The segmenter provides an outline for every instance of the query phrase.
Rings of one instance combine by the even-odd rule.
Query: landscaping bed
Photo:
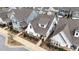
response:
[[[38,43],[38,42],[40,39],[30,36],[27,34],[24,33],[20,35],[20,37],[31,42],[35,44]]]
[[[22,46],[22,44],[14,40],[13,39],[12,37],[8,37],[8,39],[7,43],[11,46]]]
[[[4,30],[6,30],[10,33],[14,34],[15,35],[19,33],[18,31],[11,29],[7,28]]]
[[[46,41],[41,44],[40,46],[43,48],[48,50],[49,51],[67,51],[65,49],[61,48],[59,48],[50,44],[49,41],[46,40]]]

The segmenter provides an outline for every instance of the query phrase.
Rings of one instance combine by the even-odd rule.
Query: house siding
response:
[[[54,20],[52,21],[51,25],[46,34],[46,37],[48,37],[52,32],[55,28],[54,22],[55,24],[56,22],[57,21],[53,21],[55,20],[57,19],[55,17]],[[45,39],[46,39],[46,38],[45,37]]]
[[[66,42],[68,46],[69,49],[71,45],[72,45],[70,41],[68,40],[70,39],[72,38],[70,38],[66,35],[65,34],[63,31],[61,32],[60,32],[62,36]]]
[[[59,46],[66,47],[66,41],[65,43],[64,38],[59,34],[61,33],[58,34],[55,36],[51,38],[50,37],[52,45],[54,43],[58,44],[57,43],[61,45]]]
[[[29,24],[26,30],[25,30],[30,36],[30,32],[33,36],[40,37],[40,36],[37,32],[36,34],[31,24],[29,22]],[[31,25],[31,29],[30,27]]]

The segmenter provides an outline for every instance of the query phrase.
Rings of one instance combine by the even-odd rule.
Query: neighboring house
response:
[[[0,25],[7,25],[7,24],[10,20],[8,16],[9,12],[0,12]]]
[[[10,18],[12,22],[13,29],[19,32],[25,29],[28,25],[28,23],[32,21],[33,19],[34,18],[38,15],[34,12],[36,11],[33,11],[33,8],[29,7],[31,8],[27,7],[28,8],[24,7],[21,7],[23,8],[19,8],[13,9],[13,14]]]
[[[6,25],[9,20],[10,20],[8,16],[8,14],[10,14],[9,8],[7,7],[0,7],[0,25]]]
[[[56,20],[54,11],[52,15],[50,15],[44,14],[40,15],[36,18],[30,23],[29,24],[26,30],[25,30],[29,35],[34,36],[40,38],[41,37],[43,39],[47,39],[50,34],[54,31],[56,25],[56,21],[54,20]]]
[[[57,47],[67,47],[70,48],[72,46],[71,42],[69,40],[72,39],[70,35],[70,31],[69,31],[69,28],[68,25],[62,25],[62,27],[59,28],[56,28],[56,30],[54,33],[51,37],[50,39],[51,39],[51,42],[50,43],[52,43],[52,45],[57,46]],[[56,31],[58,32],[56,35]],[[59,32],[58,31],[59,31]]]
[[[69,19],[65,18],[64,20],[63,18],[59,20],[58,24],[56,28],[56,29],[52,35],[50,39],[51,39],[51,43],[57,45],[58,46],[67,47],[74,50],[79,50],[79,31],[78,33],[79,29],[79,19],[77,18],[73,18],[73,17]],[[74,15],[73,13],[72,15]]]

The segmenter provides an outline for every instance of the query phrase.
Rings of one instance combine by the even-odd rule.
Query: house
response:
[[[70,48],[71,44],[72,43],[68,40],[71,39],[72,39],[70,35],[70,31],[68,25],[67,26],[66,21],[61,21],[62,20],[67,20],[62,18],[61,20],[60,19],[55,30],[53,34],[52,34],[50,38],[51,42],[50,43],[55,46],[60,47],[66,47]]]
[[[20,8],[20,7],[15,8],[17,9],[13,9],[13,13],[10,18],[12,22],[13,29],[19,32],[22,31],[27,27],[29,22],[33,20],[33,18],[37,16],[36,12],[32,10],[34,9],[31,7],[26,7],[28,8],[24,7]]]
[[[42,14],[37,17],[30,23],[29,24],[26,30],[24,31],[26,32],[31,36],[36,36],[34,37],[40,38],[41,37],[43,39],[47,39],[48,37],[52,32],[55,28],[56,24],[55,12],[54,14],[54,11],[52,15]]]
[[[69,48],[73,50],[79,50],[79,19],[77,18],[72,18],[74,17],[67,19],[69,18],[66,18],[62,19],[64,18],[60,18],[60,19],[57,26],[55,31],[54,32],[51,36],[50,38],[51,42],[51,44],[56,46],[60,47],[60,46]],[[73,13],[72,16],[74,15]]]
[[[3,26],[7,25],[7,24],[10,20],[8,16],[11,12],[10,12],[8,8],[7,11],[5,7],[1,9],[0,12],[0,25],[4,25]]]

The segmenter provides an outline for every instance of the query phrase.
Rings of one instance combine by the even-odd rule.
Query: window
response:
[[[30,24],[30,28],[33,28],[31,26]]]
[[[78,35],[78,33],[75,34]]]
[[[41,24],[41,27],[43,27],[45,26]]]
[[[56,23],[53,24],[56,26]]]

